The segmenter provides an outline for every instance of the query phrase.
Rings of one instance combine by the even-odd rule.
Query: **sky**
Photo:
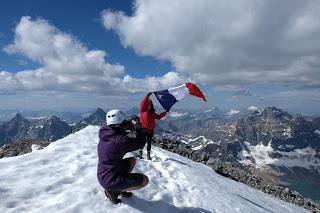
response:
[[[254,105],[259,107],[276,106],[292,112],[308,114],[319,114],[320,102],[320,13],[320,1],[284,0],[280,2],[276,0],[261,1],[247,0],[232,1],[204,0],[199,2],[195,0],[181,1],[158,0],[152,1],[144,0],[128,1],[108,0],[76,1],[51,1],[31,0],[27,1],[3,0],[0,10],[0,109],[20,109],[31,110],[46,109],[64,111],[81,111],[99,107],[106,108],[129,108],[138,106],[144,94],[177,86],[189,81],[196,83],[204,92],[208,101],[206,103],[188,97],[176,104],[174,108],[207,109],[215,106],[225,109],[241,109]]]

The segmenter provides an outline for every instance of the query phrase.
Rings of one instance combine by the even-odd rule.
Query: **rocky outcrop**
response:
[[[0,148],[0,158],[7,157],[12,157],[24,154],[31,152],[33,148],[36,149],[42,149],[51,143],[49,141],[35,140],[24,140],[22,141],[16,142],[8,144],[5,145]]]
[[[30,122],[19,114],[16,114],[11,120],[0,125],[0,145],[6,144],[11,142],[17,139],[24,137],[28,132],[30,125],[31,125]]]
[[[318,120],[308,121],[303,117],[301,115],[293,116],[282,110],[275,107],[266,107],[261,113],[252,115],[239,119],[236,128],[236,138],[242,143],[245,141],[253,145],[261,143],[266,146],[271,142],[272,149],[287,152],[297,149],[302,149],[308,146],[317,151],[320,151],[320,137],[315,133],[316,129],[315,128],[318,124]]]

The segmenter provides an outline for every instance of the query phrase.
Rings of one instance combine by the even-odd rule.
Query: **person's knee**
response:
[[[135,168],[134,167],[136,164],[136,158],[132,157],[131,156],[130,161],[131,168]]]
[[[149,184],[149,178],[148,177],[144,175],[142,185],[143,187]]]

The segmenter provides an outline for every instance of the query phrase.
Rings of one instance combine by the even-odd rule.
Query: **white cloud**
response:
[[[143,82],[142,81],[141,79],[135,79],[131,77],[128,75],[125,76],[123,80],[127,87],[132,89],[133,92],[137,92],[141,90],[141,86],[142,86],[149,89],[149,91],[157,91],[157,89],[162,88],[168,88],[174,86],[172,85],[177,85],[182,84],[185,80],[185,78],[182,78],[178,73],[174,72],[169,72],[164,75],[160,77],[156,77],[148,76],[143,79]],[[144,85],[141,85],[142,82]]]
[[[272,0],[264,1],[246,0],[234,1],[204,0],[200,1],[194,0],[187,1],[179,0],[175,1],[165,0],[157,1],[137,0],[135,4],[133,16],[128,16],[120,11],[113,11],[107,10],[102,12],[102,20],[106,29],[113,30],[118,34],[122,43],[126,47],[132,47],[138,54],[151,56],[161,59],[171,61],[177,72],[203,82],[207,82],[211,85],[234,90],[240,90],[251,84],[275,82],[279,84],[305,88],[320,88],[320,41],[320,1],[314,1],[286,0],[282,1]]]
[[[39,68],[32,70],[26,70],[15,73],[2,71],[0,73],[0,92],[4,93],[22,91],[54,91],[77,92],[91,92],[109,95],[130,93],[160,89],[171,84],[171,86],[181,82],[183,78],[178,73],[170,72],[163,76],[159,77],[147,77],[144,79],[137,79],[125,74],[125,67],[119,64],[110,64],[105,60],[107,53],[101,50],[90,50],[72,35],[63,32],[58,29],[47,21],[40,18],[33,20],[29,16],[24,16],[17,25],[14,32],[14,42],[3,49],[9,54],[20,54],[39,64]]]

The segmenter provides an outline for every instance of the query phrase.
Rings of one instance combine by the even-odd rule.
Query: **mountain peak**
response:
[[[22,114],[16,113],[15,116],[8,122],[15,122],[28,121],[28,120],[21,115]]]
[[[93,113],[96,114],[105,114],[105,111],[101,108],[97,108],[97,110]]]
[[[84,119],[85,122],[90,125],[101,125],[105,123],[106,115],[105,111],[100,108],[98,108],[95,112],[88,117]]]
[[[283,110],[283,109],[275,107],[266,107],[262,112],[263,116],[266,117],[271,117],[285,119],[292,119],[293,116]]]
[[[248,109],[248,110],[253,111],[259,111],[259,108],[255,106],[250,106]]]

